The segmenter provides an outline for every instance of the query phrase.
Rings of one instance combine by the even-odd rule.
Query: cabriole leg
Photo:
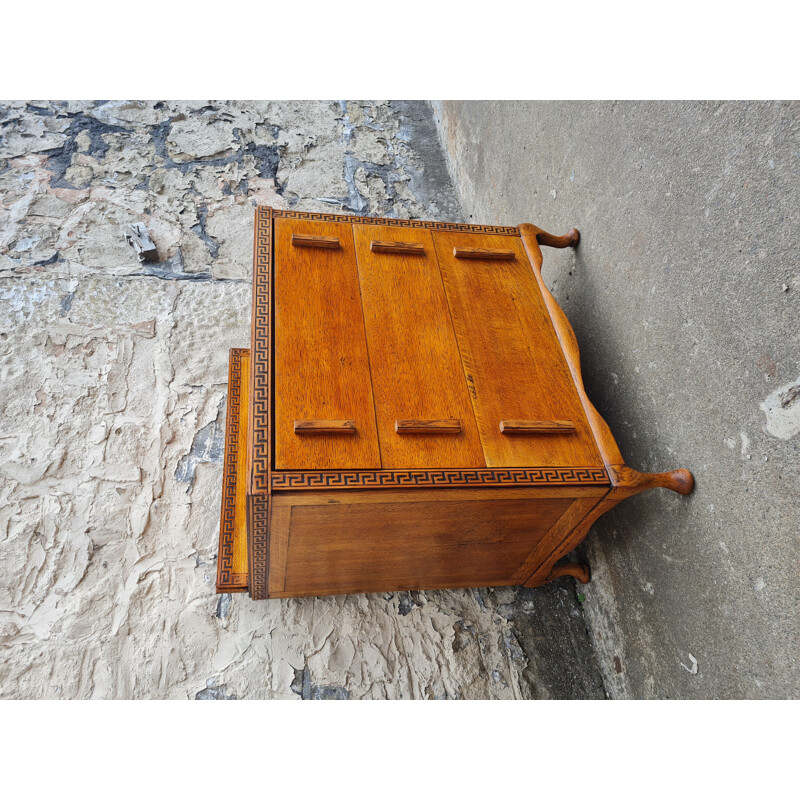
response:
[[[544,583],[548,583],[558,578],[565,576],[571,576],[581,583],[586,584],[589,582],[591,577],[589,568],[587,565],[576,563],[571,563],[553,567],[546,579]]]

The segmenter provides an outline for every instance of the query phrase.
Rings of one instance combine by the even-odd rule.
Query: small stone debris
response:
[[[133,247],[136,252],[140,262],[153,262],[158,260],[158,255],[156,247],[151,240],[146,227],[143,223],[135,223],[126,225],[124,235],[127,242]]]
[[[692,675],[696,675],[698,672],[698,663],[695,657],[690,653],[688,655],[690,661],[692,665],[691,668],[687,666],[681,662],[680,665]]]

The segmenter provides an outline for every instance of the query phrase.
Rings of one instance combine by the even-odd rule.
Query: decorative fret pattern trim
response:
[[[250,554],[250,595],[253,600],[267,599],[268,553],[268,532],[270,497],[267,493],[250,496],[250,513],[249,538],[251,543]]]
[[[271,254],[272,246],[272,208],[260,205],[256,210],[255,224],[251,351],[252,355],[251,371],[252,423],[251,430],[252,454],[252,468],[251,485],[253,493],[269,491],[270,439],[270,402],[269,391],[271,362],[270,303]]]
[[[229,359],[226,434],[224,452],[223,481],[220,522],[220,530],[216,589],[218,593],[246,591],[247,587],[247,574],[233,573],[234,538],[235,534],[236,468],[239,454],[240,421],[241,417],[242,360],[249,355],[249,350],[242,348],[231,348]]]
[[[435,230],[501,235],[520,236],[517,228],[508,226],[478,225],[458,223],[371,217],[366,217],[275,209],[271,209],[272,215],[276,218],[283,218],[381,226],[430,229]]]
[[[377,471],[307,471],[273,472],[271,478],[272,490],[362,489],[366,488],[419,487],[510,486],[600,485],[611,484],[608,475],[603,467],[591,467],[569,468],[555,467],[551,468],[517,468],[498,470],[459,470],[453,469],[431,470]]]

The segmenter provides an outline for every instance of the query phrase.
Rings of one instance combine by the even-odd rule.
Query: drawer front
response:
[[[435,231],[433,237],[472,402],[488,467],[561,466],[599,466],[603,464],[530,264],[519,237],[468,234]]]
[[[274,332],[275,394],[275,465],[277,469],[380,469],[380,458],[352,229],[349,224],[280,219],[275,222],[275,328]]]
[[[355,225],[353,229],[368,347],[382,464],[384,469],[457,467],[485,467],[485,461],[446,300],[430,231],[422,229],[402,229],[369,225]]]

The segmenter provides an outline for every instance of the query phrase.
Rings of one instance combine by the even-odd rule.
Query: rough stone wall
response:
[[[401,593],[253,603],[245,595],[214,595],[228,348],[249,343],[250,281],[254,205],[426,219],[460,219],[428,106],[418,103],[7,103],[0,106],[0,633],[0,698],[452,698],[603,697],[602,681],[592,662],[583,616],[569,581],[545,588]],[[122,236],[126,222],[145,221],[159,250],[158,263],[140,264]]]
[[[695,493],[686,498],[661,489],[626,500],[594,525],[585,550],[593,573],[584,608],[606,687],[613,698],[800,698],[800,504],[800,271],[797,253],[800,224],[800,105],[795,102],[451,102],[434,105],[467,220],[515,225],[528,220],[558,235],[576,225],[582,236],[577,251],[545,249],[545,278],[576,330],[587,392],[610,426],[629,465],[648,472],[686,466],[696,475]]]

